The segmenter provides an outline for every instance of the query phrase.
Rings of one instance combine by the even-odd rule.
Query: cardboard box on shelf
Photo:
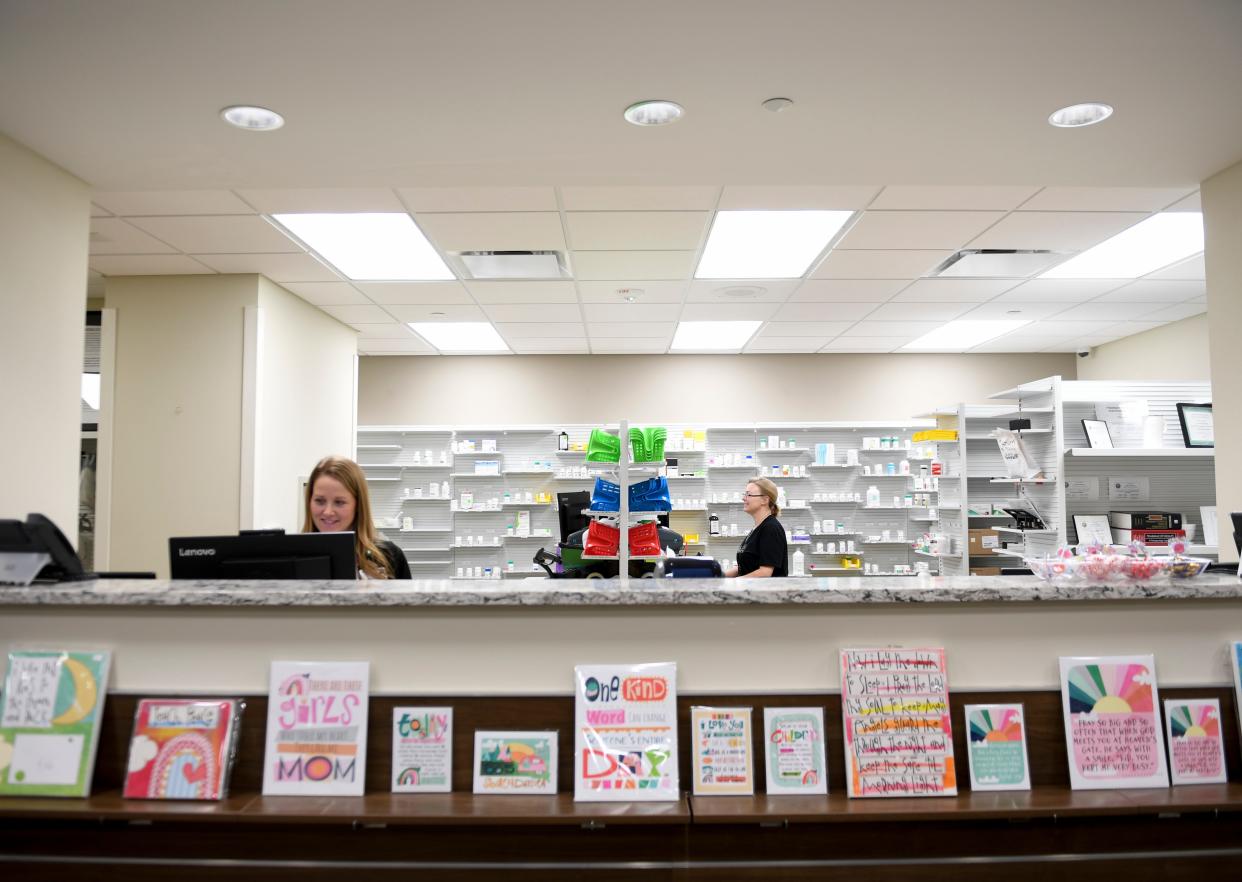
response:
[[[969,571],[970,575],[985,576],[997,576],[1001,574],[1002,570],[1000,567],[972,567]]]
[[[993,554],[995,549],[999,548],[1001,541],[1000,534],[991,528],[971,528],[969,532],[969,551],[970,555],[983,554]]]

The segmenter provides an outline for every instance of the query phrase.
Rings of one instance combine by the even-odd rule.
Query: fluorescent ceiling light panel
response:
[[[1202,214],[1195,212],[1163,212],[1147,219],[1042,274],[1039,278],[1137,278],[1204,250]]]
[[[833,239],[854,213],[850,211],[807,210],[803,211],[721,211],[716,213],[708,240],[694,277],[701,279],[768,279],[801,278],[812,262]]]
[[[904,350],[940,350],[961,352],[1001,336],[1029,323],[1029,320],[954,320],[901,347]]]
[[[509,352],[509,348],[493,326],[487,322],[412,322],[407,325],[432,345],[443,352]]]
[[[367,281],[418,281],[451,280],[456,278],[407,213],[296,213],[271,215],[274,219],[349,279]]]
[[[752,321],[680,321],[670,348],[675,351],[732,350],[741,349],[754,334],[763,322],[756,320]]]

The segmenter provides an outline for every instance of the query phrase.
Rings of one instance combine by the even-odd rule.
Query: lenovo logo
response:
[[[214,548],[183,548],[178,550],[179,557],[196,556],[214,556],[216,552]]]

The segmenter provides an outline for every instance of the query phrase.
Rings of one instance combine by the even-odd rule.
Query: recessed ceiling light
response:
[[[741,349],[763,322],[755,320],[753,321],[680,321],[670,348],[675,351],[732,350]]]
[[[224,120],[232,125],[245,130],[256,131],[271,131],[281,128],[284,124],[284,118],[279,114],[269,109],[256,106],[236,105],[225,108],[219,113]]]
[[[675,102],[664,100],[645,100],[629,106],[624,112],[624,118],[632,124],[642,126],[657,126],[673,123],[681,119],[685,113],[684,108]]]
[[[432,345],[443,352],[508,352],[509,349],[494,327],[489,322],[412,322],[407,325]]]
[[[1164,212],[1152,216],[1042,274],[1039,278],[1136,278],[1205,250],[1202,214],[1197,212]]]
[[[275,220],[350,279],[372,281],[437,281],[452,280],[456,277],[406,213],[303,213],[271,215]]]
[[[762,102],[762,107],[767,110],[774,113],[779,113],[792,106],[794,102],[790,99],[783,97],[773,97]]]
[[[1030,322],[1026,320],[955,320],[946,324],[901,347],[904,350],[941,350],[961,352],[1012,331]]]
[[[1049,116],[1048,122],[1055,127],[1068,128],[1089,126],[1101,122],[1113,114],[1113,108],[1107,104],[1090,102],[1070,106],[1059,109]]]
[[[705,249],[695,274],[698,279],[776,279],[801,277],[852,215],[852,211],[793,210],[789,211],[719,211],[715,216]]]

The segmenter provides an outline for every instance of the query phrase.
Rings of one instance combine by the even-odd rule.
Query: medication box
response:
[[[993,554],[994,550],[1000,548],[1000,534],[992,529],[969,529],[969,551],[970,555],[983,554]]]

